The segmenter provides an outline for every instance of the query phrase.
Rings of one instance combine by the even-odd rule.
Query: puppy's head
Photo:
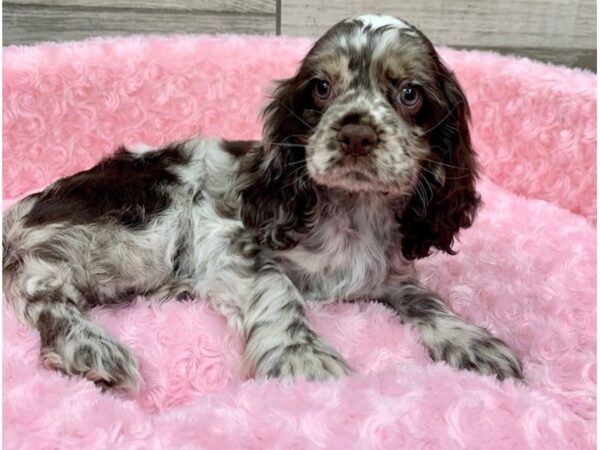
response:
[[[280,83],[265,111],[264,148],[254,172],[263,174],[254,183],[254,193],[244,193],[244,199],[255,207],[254,211],[244,210],[242,216],[247,225],[262,229],[266,242],[274,247],[283,248],[294,245],[298,235],[310,227],[318,213],[319,190],[363,192],[399,197],[403,206],[396,212],[402,228],[404,256],[411,259],[428,255],[432,247],[452,252],[453,238],[460,228],[470,226],[479,199],[474,188],[476,169],[468,128],[469,109],[464,95],[454,76],[442,63],[431,43],[420,31],[398,19],[386,16],[362,16],[338,23],[317,41],[303,61],[295,76]]]

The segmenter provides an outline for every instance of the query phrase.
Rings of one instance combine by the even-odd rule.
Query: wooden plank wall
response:
[[[3,33],[4,45],[13,43],[27,44],[45,40],[74,40],[94,36],[103,36],[126,35],[137,33],[231,33],[276,34],[276,0],[124,0],[9,0],[3,2]]]
[[[136,33],[223,33],[276,34],[317,37],[335,22],[345,17],[372,12],[396,15],[416,25],[430,37],[435,44],[464,48],[486,49],[522,55],[546,61],[596,70],[596,0],[470,0],[458,1],[436,0],[160,0],[8,0],[3,2],[3,45],[26,44],[50,40],[54,41],[80,39],[92,36],[124,35]]]

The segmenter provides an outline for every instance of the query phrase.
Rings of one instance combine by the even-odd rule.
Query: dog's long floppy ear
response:
[[[461,228],[467,228],[472,224],[480,199],[475,189],[477,174],[477,165],[471,143],[469,128],[470,111],[466,98],[453,73],[435,55],[442,104],[437,113],[438,121],[433,124],[429,137],[432,150],[431,162],[424,161],[416,190],[421,190],[421,195],[414,193],[400,219],[403,236],[402,246],[404,256],[411,259],[428,256],[434,248],[453,254],[457,253],[452,248],[455,237]]]
[[[245,226],[254,230],[259,243],[275,249],[285,249],[293,247],[301,236],[314,224],[317,212],[318,195],[306,169],[304,144],[312,127],[303,116],[306,99],[305,89],[298,76],[279,82],[270,102],[265,108],[262,146],[249,155],[241,172],[239,189],[242,201],[241,218]]]

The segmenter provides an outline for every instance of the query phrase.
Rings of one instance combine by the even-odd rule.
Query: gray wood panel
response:
[[[384,13],[402,17],[422,29],[436,44],[460,48],[487,49],[520,55],[573,67],[580,67],[596,70],[596,0],[469,0],[459,1],[435,0],[330,0],[326,3],[322,0],[30,0],[9,0],[3,3],[4,45],[80,39],[96,36],[127,35],[137,33],[221,33],[276,34],[317,37],[337,21],[345,17],[366,13]]]
[[[483,50],[489,50],[498,52],[502,54],[507,54],[521,56],[546,62],[563,65],[569,67],[583,68],[597,72],[597,53],[595,49],[567,49],[545,48],[498,47],[488,47]],[[468,46],[455,47],[455,48],[468,49],[477,49],[481,50],[481,48]]]
[[[170,9],[139,9],[121,8],[66,6],[24,5],[12,3],[3,3],[3,44],[28,44],[50,40],[58,41],[83,39],[92,36],[108,36],[127,35],[137,33],[235,33],[258,34],[276,34],[275,8],[272,13],[259,12],[197,11]]]
[[[271,14],[275,14],[276,6],[275,0],[163,0],[159,1],[153,0],[43,0],[10,0],[6,3],[22,5],[63,6],[92,7],[108,8],[147,9],[202,11],[225,12],[249,12]]]
[[[372,12],[395,15],[404,19],[421,29],[434,43],[455,46],[499,47],[560,48],[593,49],[596,44],[596,0],[493,0],[462,1],[430,0],[334,0],[326,3],[321,0],[285,0],[282,5],[282,34],[296,36],[318,36],[336,22],[346,17]]]

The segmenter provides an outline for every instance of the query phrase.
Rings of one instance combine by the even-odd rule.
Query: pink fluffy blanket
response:
[[[485,173],[479,185],[485,204],[474,227],[463,233],[458,256],[436,255],[418,263],[423,282],[443,295],[458,313],[506,341],[524,361],[525,383],[504,382],[431,362],[414,333],[380,304],[314,306],[309,310],[312,323],[356,368],[356,374],[340,381],[323,383],[242,379],[238,368],[242,342],[227,330],[224,319],[202,302],[157,304],[142,298],[126,309],[93,311],[93,316],[137,354],[146,386],[135,399],[100,392],[92,383],[45,370],[40,364],[38,334],[17,322],[9,309],[4,306],[3,384],[5,448],[35,449],[50,448],[252,448],[391,448],[554,449],[595,447],[596,393],[596,256],[595,219],[596,75],[487,53],[440,50],[444,58],[455,71],[465,89],[473,111],[472,134]],[[260,132],[259,113],[272,79],[290,76],[311,43],[306,40],[283,38],[201,37],[138,37],[4,49],[3,143],[5,204],[64,175],[89,167],[120,144],[157,144],[198,134],[235,138],[257,138]]]

